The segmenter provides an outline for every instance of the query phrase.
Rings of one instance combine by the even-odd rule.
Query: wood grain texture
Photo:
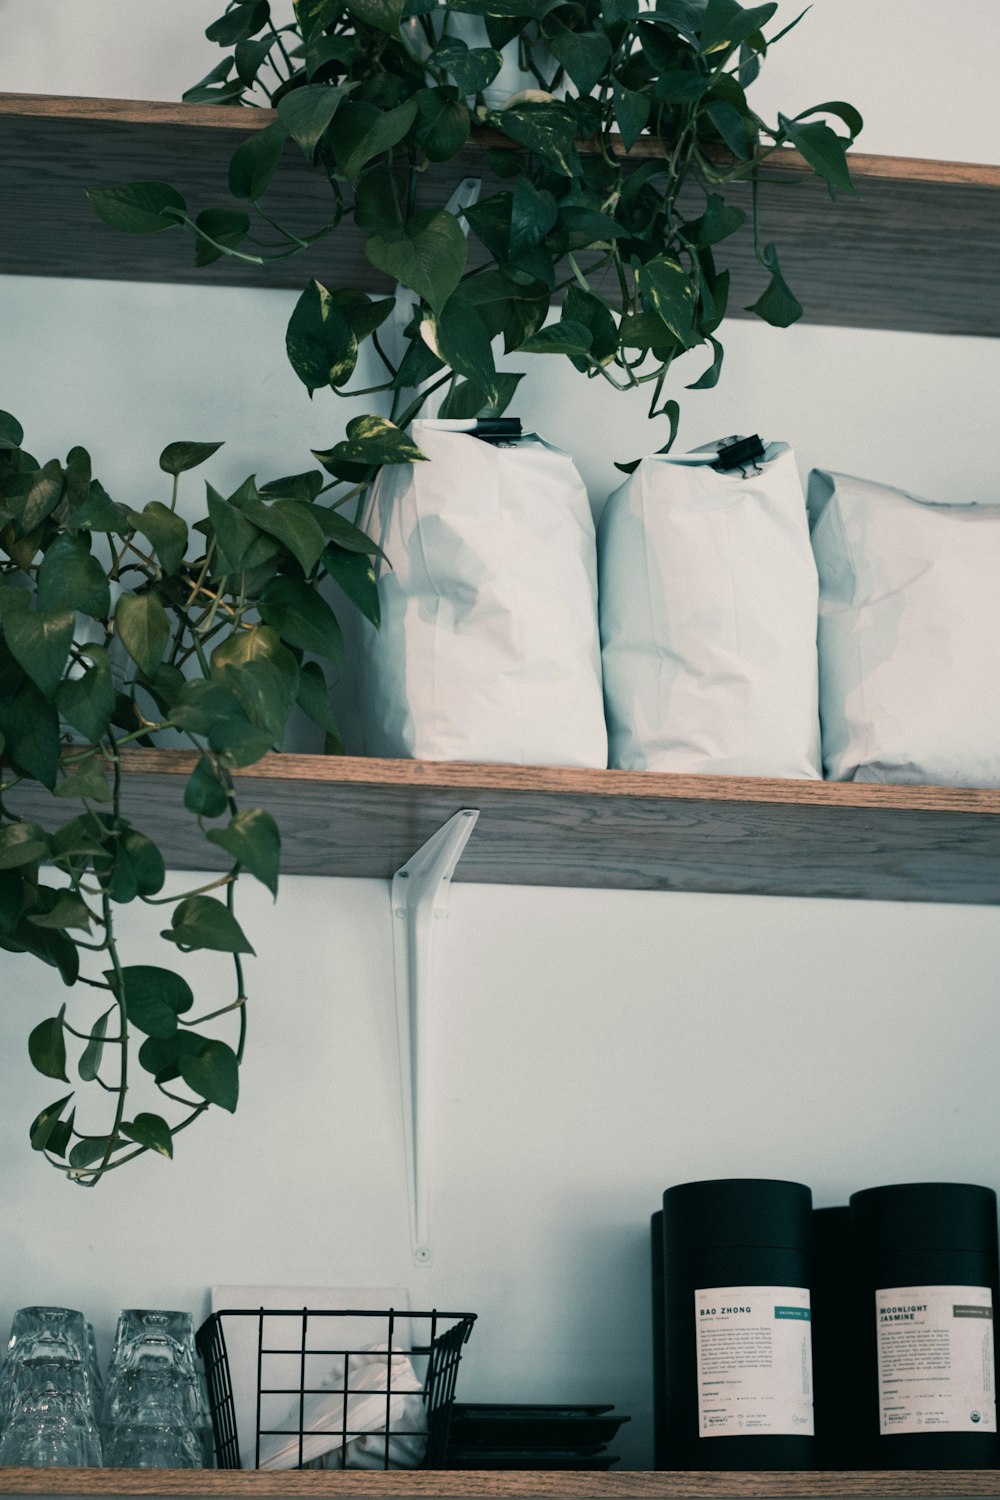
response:
[[[239,773],[241,806],[264,806],[276,816],[283,833],[283,869],[287,873],[388,879],[447,818],[464,807],[479,808],[478,824],[455,877],[466,882],[1000,904],[1000,791],[853,784],[288,755],[274,755]],[[158,841],[175,868],[214,869],[225,861],[182,808],[183,784],[196,759],[185,751],[132,751],[127,755],[126,810],[136,823]],[[51,828],[70,813],[36,786],[17,787],[8,800],[17,810]]]
[[[0,1468],[0,1493],[53,1495],[310,1497],[352,1500],[401,1500],[405,1497],[468,1497],[472,1500],[529,1500],[534,1497],[544,1500],[725,1500],[809,1500],[877,1500],[882,1497],[939,1497],[943,1500],[1000,1496],[1000,1471],[745,1473],[490,1471],[288,1471],[277,1474],[255,1471],[179,1471]]]
[[[309,277],[381,291],[390,284],[365,261],[362,236],[347,224],[302,255],[269,267],[244,266],[227,258],[200,271],[193,266],[193,241],[181,231],[135,237],[116,233],[96,219],[86,202],[85,187],[138,179],[171,181],[195,211],[225,199],[229,155],[242,137],[270,122],[271,111],[145,102],[0,94],[0,182],[6,207],[0,271],[18,273],[301,288]],[[993,294],[1000,265],[1000,167],[851,154],[862,198],[831,202],[822,183],[790,184],[802,162],[788,151],[762,190],[764,237],[781,246],[782,266],[812,323],[1000,336],[1000,301]],[[268,200],[269,211],[295,231],[315,231],[328,217],[330,195],[291,142]],[[482,176],[484,197],[504,186],[487,168],[483,146],[511,144],[485,130],[458,157],[420,182],[420,207],[441,207],[462,176]],[[750,232],[744,227],[726,247],[726,262],[734,267],[730,314],[739,317],[767,280],[753,259]],[[657,151],[655,142],[643,137],[630,155],[637,162]]]

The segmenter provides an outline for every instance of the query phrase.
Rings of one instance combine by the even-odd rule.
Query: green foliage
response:
[[[206,33],[226,54],[184,97],[217,105],[273,107],[231,156],[228,201],[189,206],[174,186],[157,181],[92,187],[94,213],[123,233],[189,233],[198,266],[229,256],[261,264],[286,261],[354,220],[369,264],[405,290],[402,301],[314,281],[304,288],[286,329],[286,356],[308,393],[378,396],[378,411],[353,418],[344,438],[314,455],[322,469],[259,484],[252,476],[230,495],[207,485],[205,514],[190,531],[176,510],[178,478],[216,452],[215,442],[172,442],[159,458],[172,492],[134,507],[113,501],[94,477],[85,449],[41,464],[23,449],[21,424],[0,411],[0,744],[7,768],[0,792],[0,947],[38,957],[70,987],[86,980],[80,1026],[58,1013],[32,1030],[31,1060],[46,1077],[78,1076],[114,1099],[112,1119],[80,1129],[74,1093],[43,1109],[30,1127],[31,1147],[85,1184],[146,1151],[170,1156],[177,1133],[211,1106],[235,1109],[246,1022],[242,958],[254,951],[234,912],[234,885],[242,869],[276,891],[281,837],[266,810],[238,806],[236,772],[277,747],[296,704],[340,747],[322,663],[340,658],[341,625],[321,590],[327,577],[377,627],[376,544],[353,524],[382,465],[424,460],[408,429],[431,389],[443,391],[442,415],[467,418],[508,409],[523,371],[496,370],[496,352],[567,358],[581,374],[623,390],[650,386],[649,414],[676,436],[680,405],[664,388],[674,362],[687,359],[682,385],[707,390],[720,379],[729,284],[726,253],[736,235],[752,246],[762,274],[752,313],[781,328],[803,314],[761,222],[759,187],[782,150],[834,195],[853,193],[847,154],[863,123],[851,104],[830,100],[768,125],[746,95],[782,29],[767,37],[778,6],[731,0],[481,0],[294,0],[294,22],[276,27],[267,0],[230,0]],[[195,889],[164,897],[165,867],[157,845],[122,816],[122,756],[130,743],[153,744],[161,728],[183,733],[196,752],[182,797],[227,872]],[[134,900],[171,905],[165,950],[230,955],[236,994],[192,1022],[190,990],[169,965],[124,963],[118,952],[115,909]],[[439,164],[453,162],[478,127],[494,132],[486,154],[503,189],[465,211],[444,209]],[[283,227],[269,193],[287,164],[304,159],[330,193],[323,223]],[[17,818],[3,797],[21,778],[37,780],[71,816],[51,833]],[[501,70],[503,48],[514,48],[536,86],[491,110],[482,95]],[[137,1031],[139,1067],[164,1111],[124,1109],[126,1072]],[[488,45],[472,47],[453,35],[452,14],[482,16]],[[366,340],[386,370],[378,386],[352,389]],[[401,357],[391,359],[378,333],[394,309],[406,319]],[[239,1028],[234,1046],[196,1028],[223,1015]],[[60,888],[40,883],[43,860],[59,871]]]
[[[248,236],[263,249],[251,259],[284,261],[354,217],[370,264],[419,299],[400,362],[388,361],[389,418],[404,428],[419,411],[428,383],[446,386],[443,411],[467,417],[504,410],[519,372],[497,372],[491,345],[501,336],[506,352],[562,354],[582,373],[622,389],[651,385],[650,417],[666,415],[662,388],[674,362],[702,346],[710,364],[683,384],[707,390],[720,378],[729,272],[721,262],[732,235],[751,241],[761,269],[760,293],[748,310],[775,326],[786,326],[803,312],[760,225],[758,186],[778,153],[791,146],[834,196],[854,193],[846,152],[863,126],[856,108],[841,101],[826,101],[769,125],[746,96],[771,47],[803,17],[777,27],[777,3],[744,6],[736,0],[658,0],[652,9],[627,0],[297,0],[294,23],[275,32],[263,0],[238,0],[207,29],[208,38],[232,52],[186,97],[277,108],[274,121],[248,135],[231,157],[230,190],[246,211],[212,206],[192,218],[180,194],[163,183],[135,183],[91,190],[93,207],[108,223],[137,234],[178,226],[195,236],[198,263],[245,253]],[[286,339],[289,361],[308,390],[350,395],[361,343],[376,330],[361,291],[310,284],[295,309]],[[284,229],[263,207],[290,137],[331,189],[331,217],[312,231]],[[491,167],[511,185],[466,211],[443,209],[436,167],[455,158],[480,125],[507,141],[488,152]],[[504,48],[515,48],[534,85],[495,110],[482,97],[501,69]],[[325,466],[345,486],[368,482],[388,458],[350,460],[343,452]],[[452,15],[482,16],[489,45],[472,47],[453,34]],[[23,503],[37,516],[59,501],[50,474]],[[553,294],[568,288],[580,294],[561,322],[543,328]],[[470,229],[490,257],[469,267],[464,229]],[[231,535],[219,545],[237,563],[247,539]],[[378,320],[391,312],[392,299],[382,300]]]
[[[150,1152],[170,1158],[179,1132],[210,1108],[236,1109],[246,1026],[243,962],[254,950],[235,913],[234,891],[241,871],[278,893],[280,829],[268,810],[240,805],[234,771],[280,745],[296,704],[322,729],[329,749],[341,748],[322,669],[306,652],[335,662],[343,652],[340,621],[321,591],[328,578],[377,623],[376,543],[324,499],[325,478],[318,468],[259,484],[251,477],[227,498],[207,484],[205,514],[190,528],[176,510],[178,478],[213,456],[219,443],[174,442],[158,458],[168,495],[134,507],[112,500],[94,477],[84,448],[40,465],[22,446],[23,430],[12,414],[0,413],[0,860],[0,948],[43,961],[70,988],[67,1003],[31,1028],[27,1053],[39,1075],[75,1084],[73,1091],[40,1111],[29,1128],[30,1146],[74,1181],[93,1186],[106,1172]],[[124,760],[130,744],[151,744],[167,729],[185,735],[195,755],[183,789],[184,807],[203,826],[212,865],[224,864],[222,875],[165,896],[166,866],[157,843],[123,813]],[[359,417],[324,459],[370,473],[386,462],[421,458],[408,434],[383,417]],[[322,347],[322,313],[354,342],[370,336],[386,313],[366,297],[315,289],[300,324]],[[120,949],[117,912],[134,901],[167,907],[160,954],[145,941],[135,963]],[[213,988],[197,1013],[193,988],[174,966],[178,953],[202,952],[234,969],[235,989],[228,999]],[[18,816],[14,791],[21,781],[36,781],[54,793],[47,827]]]

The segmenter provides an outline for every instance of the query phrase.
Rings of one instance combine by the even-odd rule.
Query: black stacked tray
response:
[[[612,1405],[454,1404],[447,1463],[450,1469],[608,1470],[619,1458],[606,1448],[628,1416],[614,1414]]]

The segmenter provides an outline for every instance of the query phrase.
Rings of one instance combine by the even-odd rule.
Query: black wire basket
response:
[[[196,1343],[205,1365],[217,1464],[220,1469],[445,1467],[460,1356],[475,1323],[475,1314],[400,1310],[224,1309],[211,1315],[197,1332]]]

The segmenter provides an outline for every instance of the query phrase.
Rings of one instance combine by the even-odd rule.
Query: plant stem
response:
[[[141,896],[142,901],[148,905],[173,904],[190,897],[206,893],[215,889],[232,884],[237,877],[237,872],[233,871],[225,875],[194,889],[166,897]]]
[[[118,1143],[128,1088],[128,1019],[125,998],[125,982],[117,947],[112,904],[108,887],[102,880],[102,910],[106,935],[106,945],[114,975],[113,992],[119,1015],[120,1066],[115,1117],[108,1139],[103,1158],[92,1171],[92,1180],[85,1185],[94,1186],[109,1167],[111,1156]],[[108,734],[114,766],[113,791],[113,815],[116,821],[121,818],[121,804],[122,786],[121,761],[117,743],[113,733]]]
[[[189,1020],[185,1017],[178,1017],[179,1024],[191,1027],[197,1026],[238,1009],[246,1005],[248,999],[246,995],[241,994],[233,1001],[227,1005],[205,1014],[193,1020]]]

